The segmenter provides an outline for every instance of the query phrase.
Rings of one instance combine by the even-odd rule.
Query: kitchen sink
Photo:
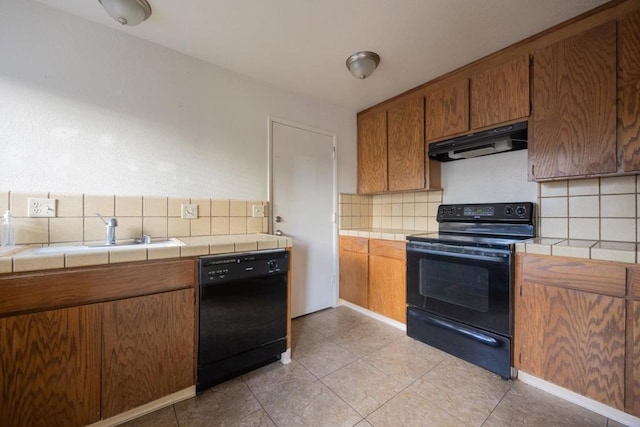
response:
[[[150,243],[146,243],[124,242],[113,245],[107,245],[103,243],[99,243],[83,245],[56,245],[37,247],[30,247],[20,252],[20,256],[27,255],[48,255],[64,253],[70,253],[89,252],[105,250],[113,251],[116,250],[127,250],[141,248],[150,248],[184,246],[184,243],[177,239],[170,239],[153,241]]]

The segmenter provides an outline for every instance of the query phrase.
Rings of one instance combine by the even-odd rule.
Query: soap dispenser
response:
[[[2,225],[0,231],[0,246],[6,247],[7,246],[13,246],[15,243],[15,232],[14,225],[12,221],[12,217],[10,211],[8,210],[4,213]]]

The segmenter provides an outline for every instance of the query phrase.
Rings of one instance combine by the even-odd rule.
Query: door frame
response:
[[[309,126],[274,116],[268,114],[267,118],[268,130],[268,160],[267,172],[268,176],[267,183],[267,195],[269,218],[269,233],[273,234],[273,164],[274,160],[273,155],[273,125],[276,123],[323,135],[331,137],[333,150],[332,161],[332,256],[332,265],[333,269],[332,276],[332,283],[334,298],[334,308],[338,305],[339,298],[338,277],[338,259],[337,255],[338,245],[338,210],[337,159],[337,133]],[[295,242],[293,242],[293,249],[295,252]]]

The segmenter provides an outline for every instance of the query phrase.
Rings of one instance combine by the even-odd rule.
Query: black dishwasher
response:
[[[201,257],[199,261],[199,326],[198,367],[196,389],[198,393],[209,387],[279,359],[286,348],[287,305],[289,258],[285,249]]]

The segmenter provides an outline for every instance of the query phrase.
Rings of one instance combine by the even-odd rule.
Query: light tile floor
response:
[[[204,426],[326,426],[389,427],[408,426],[622,426],[616,422],[517,381],[505,381],[489,372],[407,337],[404,332],[345,307],[338,307],[295,319],[292,326],[292,362],[287,365],[276,362],[210,389],[195,397],[129,422],[125,426],[177,426],[181,427]]]

